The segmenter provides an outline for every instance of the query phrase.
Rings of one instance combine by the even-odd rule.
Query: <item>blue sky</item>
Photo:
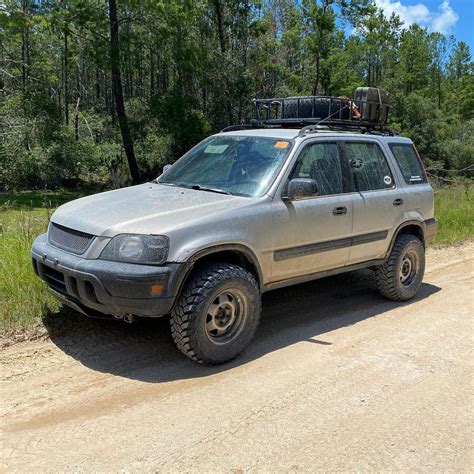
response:
[[[408,24],[413,23],[417,23],[431,31],[439,31],[445,34],[453,34],[457,40],[462,40],[469,44],[472,55],[474,52],[474,0],[374,0],[377,5],[389,15],[394,11]]]

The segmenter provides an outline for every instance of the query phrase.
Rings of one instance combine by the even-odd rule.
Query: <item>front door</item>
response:
[[[316,196],[299,200],[289,201],[276,196],[273,202],[273,223],[271,231],[273,235],[273,262],[272,281],[278,281],[344,266],[348,261],[351,241],[353,208],[350,193],[345,194],[346,182],[340,146],[336,141],[332,142],[313,141],[308,143],[300,152],[289,178],[311,178],[316,181],[318,189]]]

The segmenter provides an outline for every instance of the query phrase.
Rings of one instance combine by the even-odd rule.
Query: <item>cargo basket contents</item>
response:
[[[380,89],[367,87],[361,87],[356,89],[353,100],[346,97],[322,96],[309,96],[265,99],[254,99],[254,123],[262,126],[296,126],[313,125],[342,126],[346,128],[356,128],[365,127],[369,129],[381,130],[388,125],[389,101],[388,93]]]

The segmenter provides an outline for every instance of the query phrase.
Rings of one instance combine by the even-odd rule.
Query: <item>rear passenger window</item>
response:
[[[427,182],[426,175],[420,160],[412,144],[397,144],[393,143],[389,145],[407,184],[418,184]]]
[[[353,186],[354,191],[367,191],[394,188],[394,181],[390,169],[383,153],[377,144],[373,143],[345,142],[345,148],[352,174]]]
[[[338,147],[337,143],[317,143],[307,145],[300,154],[292,178],[310,178],[316,181],[318,189],[318,195],[322,196],[326,195],[341,194],[343,191],[341,165]]]

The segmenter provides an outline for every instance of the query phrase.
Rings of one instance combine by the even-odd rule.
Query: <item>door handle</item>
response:
[[[337,207],[332,210],[333,215],[343,215],[347,214],[347,208],[345,207]]]
[[[393,205],[396,206],[402,205],[404,201],[402,200],[404,199],[398,198],[393,201]]]

